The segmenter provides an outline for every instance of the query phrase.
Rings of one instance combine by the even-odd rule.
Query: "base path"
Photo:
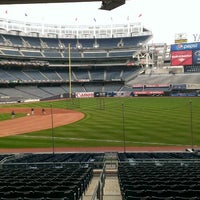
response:
[[[65,125],[68,124],[73,123],[84,118],[84,114],[80,112],[72,110],[59,109],[55,109],[45,108],[45,112],[42,112],[42,108],[34,108],[34,114],[31,114],[31,108],[0,108],[0,113],[10,113],[10,115],[13,110],[16,114],[19,113],[23,113],[27,115],[24,117],[2,121],[0,121],[0,137],[2,137],[19,134],[27,133],[36,131],[43,130]]]

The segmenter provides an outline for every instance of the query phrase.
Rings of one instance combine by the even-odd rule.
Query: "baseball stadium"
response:
[[[200,180],[199,176],[200,160],[200,140],[199,136],[200,124],[200,42],[188,43],[186,39],[179,35],[173,44],[159,43],[148,43],[153,37],[153,32],[139,22],[126,24],[98,25],[64,25],[24,22],[10,19],[0,18],[0,189],[0,200],[27,200],[164,200],[179,199],[177,200],[200,199]],[[102,2],[102,9],[110,10],[125,3],[124,1],[106,0]]]

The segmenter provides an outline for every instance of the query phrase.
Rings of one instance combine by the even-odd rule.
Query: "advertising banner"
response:
[[[172,44],[171,47],[171,53],[172,51],[176,51],[191,50],[196,50],[200,49],[200,42],[197,42],[193,43],[188,43],[176,44]]]
[[[181,90],[179,89],[185,90],[186,88],[186,84],[174,84],[172,88],[174,89]]]
[[[193,65],[200,64],[200,50],[194,50],[193,53]]]
[[[133,94],[136,95],[158,95],[156,94],[163,95],[164,93],[164,91],[134,91]]]
[[[75,96],[76,94],[76,98],[93,98],[94,96],[94,92],[76,92]]]
[[[187,50],[183,51],[177,51],[171,52],[171,65],[174,66],[192,65],[192,51],[190,50]]]

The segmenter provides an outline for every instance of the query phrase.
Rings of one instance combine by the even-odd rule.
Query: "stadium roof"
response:
[[[70,3],[75,2],[93,2],[98,1],[102,2],[100,9],[107,10],[111,10],[124,4],[125,4],[125,0],[25,0],[27,1],[21,0],[9,0],[11,1],[5,0],[1,0],[0,4],[26,4],[43,3],[63,3],[72,2]]]
[[[62,3],[67,2],[87,2],[102,1],[100,0],[25,0],[27,1],[21,0],[9,0],[11,1],[5,0],[1,0],[0,4],[27,4],[32,3],[30,4],[35,3],[55,3],[64,2]],[[105,0],[107,1],[109,0]]]

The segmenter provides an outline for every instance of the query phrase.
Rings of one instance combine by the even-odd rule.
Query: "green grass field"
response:
[[[14,107],[48,107],[59,108],[79,110],[85,114],[85,118],[78,122],[53,129],[54,143],[55,147],[72,147],[123,146],[125,141],[126,146],[167,146],[191,145],[191,138],[193,138],[193,145],[200,145],[200,98],[168,98],[164,97],[148,98],[141,98],[101,98],[79,99],[75,99],[51,102],[44,102],[25,104],[20,104],[12,105]],[[0,138],[0,148],[13,148],[52,147],[52,129],[2,138]],[[11,105],[5,105],[3,107],[11,107]]]

